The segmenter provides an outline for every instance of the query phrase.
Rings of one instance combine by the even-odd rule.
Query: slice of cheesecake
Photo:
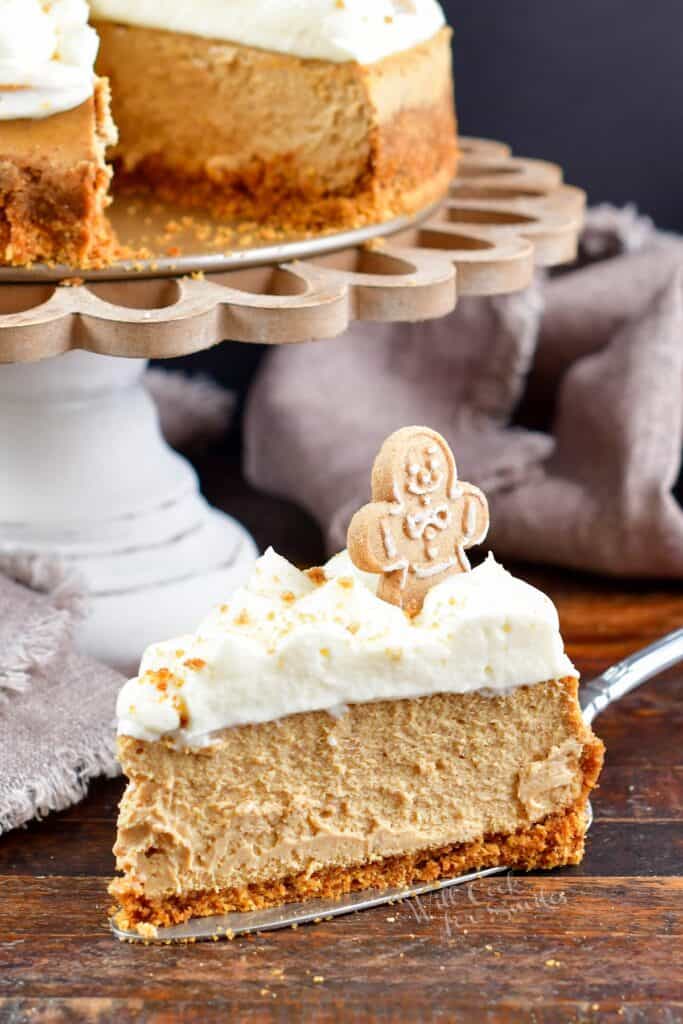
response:
[[[129,781],[121,806],[115,850],[120,876],[112,884],[118,926],[143,932],[198,916],[253,909],[316,897],[336,897],[355,889],[403,885],[501,864],[525,870],[578,863],[583,855],[587,799],[602,766],[603,746],[583,721],[579,706],[577,673],[564,652],[555,608],[546,596],[509,574],[491,558],[473,571],[451,576],[428,591],[421,612],[412,616],[377,596],[378,579],[356,569],[345,552],[322,569],[303,574],[270,550],[257,564],[249,584],[213,613],[196,633],[148,649],[137,678],[125,685],[118,699],[120,761]]]
[[[269,223],[304,231],[368,223],[417,210],[444,196],[456,167],[456,143],[449,31],[435,0],[407,4],[378,0],[376,7],[355,1],[316,0],[306,9],[281,2],[262,5],[161,5],[152,1],[90,0],[101,43],[98,70],[112,81],[113,109],[121,140],[114,151],[118,180],[184,206],[207,207],[224,216]]]
[[[105,80],[97,79],[91,96],[74,108],[44,117],[0,120],[0,264],[25,265],[40,261],[83,267],[107,262],[113,241],[112,232],[105,213],[108,204],[111,172],[105,161],[105,148],[117,139],[109,110],[109,90]]]

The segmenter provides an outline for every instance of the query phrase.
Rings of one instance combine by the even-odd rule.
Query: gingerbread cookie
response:
[[[454,456],[448,444],[440,434],[426,427],[414,426],[398,430],[385,441],[374,464],[372,475],[372,503],[365,506],[352,518],[348,533],[348,550],[353,563],[362,570],[383,575],[377,595],[413,615],[419,612],[429,589],[454,574],[471,570],[465,550],[483,541],[487,534],[489,523],[488,503],[483,493],[471,484],[459,481]]]

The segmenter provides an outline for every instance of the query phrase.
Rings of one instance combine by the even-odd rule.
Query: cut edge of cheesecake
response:
[[[361,226],[420,211],[445,196],[456,169],[457,151],[449,28],[444,28],[430,40],[370,65],[312,60],[174,32],[95,21],[101,41],[98,69],[112,80],[113,110],[121,140],[112,153],[117,186],[128,192],[147,192],[179,207],[208,209],[218,216],[289,232],[314,232]]]
[[[317,870],[305,870],[257,880],[244,885],[218,886],[150,895],[134,870],[112,881],[110,892],[117,902],[111,913],[119,929],[149,934],[149,929],[174,925],[195,917],[256,910],[311,899],[338,899],[350,892],[370,888],[404,887],[419,882],[431,882],[487,867],[502,866],[522,870],[546,869],[580,862],[583,856],[589,793],[596,784],[603,762],[604,746],[583,721],[578,701],[578,681],[574,676],[516,689],[513,694],[502,697],[482,697],[478,694],[450,695],[416,699],[426,709],[431,701],[449,701],[455,724],[480,701],[490,701],[491,722],[484,726],[494,738],[504,726],[504,712],[514,706],[508,701],[549,703],[561,708],[562,730],[581,750],[572,778],[573,798],[567,803],[565,787],[555,790],[556,807],[536,820],[528,820],[513,830],[486,832],[466,842],[448,842],[350,863],[329,865]],[[416,701],[391,701],[353,707],[353,712],[371,716],[379,714],[383,703],[390,715],[398,705],[411,705]],[[147,749],[144,743],[123,737],[119,749],[125,772],[130,766],[128,753]],[[117,848],[119,867],[126,858],[125,840],[122,841],[121,818]],[[191,750],[168,751],[162,757],[181,758],[194,755]],[[519,805],[522,793],[517,782],[514,796],[507,799]],[[449,770],[457,779],[458,763],[455,759]],[[512,816],[529,817],[518,805]],[[531,765],[529,778],[533,779],[535,768]],[[304,713],[299,719],[321,713]],[[472,732],[475,744],[482,739]],[[236,729],[261,729],[257,726]],[[391,756],[391,738],[387,748]],[[533,712],[542,717],[542,710]]]
[[[105,78],[96,78],[92,96],[78,107],[43,118],[0,121],[0,264],[23,267],[38,262],[85,268],[108,265],[115,256],[116,239],[105,211],[111,201],[109,193],[112,171],[105,161],[105,149],[116,141],[116,130],[111,116],[109,86]]]
[[[67,265],[76,269],[101,268],[130,253],[119,246],[107,216],[113,170],[104,160],[109,146],[117,193],[143,193],[182,209],[204,211],[266,240],[362,227],[425,210],[446,195],[457,165],[457,128],[454,110],[449,28],[444,28],[431,39],[370,65],[313,60],[167,31],[95,21],[101,42],[93,95],[78,107],[43,118],[0,121],[0,266]]]

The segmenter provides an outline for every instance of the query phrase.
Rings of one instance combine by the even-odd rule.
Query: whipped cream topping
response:
[[[519,686],[577,674],[563,649],[556,609],[548,597],[504,570],[492,557],[471,572],[453,576],[428,592],[421,614],[414,618],[376,596],[377,577],[358,572],[345,551],[331,560],[324,569],[304,574],[270,549],[257,563],[248,585],[236,591],[229,602],[214,609],[196,633],[151,646],[144,655],[139,675],[123,687],[116,702],[120,734],[147,740],[170,736],[187,745],[209,743],[212,734],[226,727],[274,720],[296,713],[323,709],[338,715],[347,704],[448,693],[505,693]]]
[[[98,48],[98,39],[94,30],[88,26],[89,9],[86,0],[0,0],[0,120],[23,118],[41,118],[79,106],[92,95],[94,86],[94,64]]]
[[[408,49],[432,37],[446,22],[437,0],[294,0],[195,0],[89,0],[94,17],[128,24],[174,31],[223,40],[300,57],[321,59],[335,62],[354,61],[363,64],[370,64],[394,53]]]

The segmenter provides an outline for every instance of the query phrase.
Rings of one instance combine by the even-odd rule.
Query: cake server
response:
[[[395,903],[406,898],[465,884],[510,870],[503,865],[428,883],[421,883],[407,887],[353,892],[337,900],[321,899],[249,912],[236,912],[218,916],[197,918],[179,925],[157,929],[156,935],[142,936],[136,932],[121,930],[111,921],[112,931],[120,940],[133,942],[182,943],[233,937],[259,931],[269,931],[311,923],[316,923],[353,912]],[[608,707],[645,682],[683,660],[683,627],[671,633],[613,666],[591,681],[581,686],[580,701],[584,718],[589,725]],[[589,827],[593,817],[590,803],[588,807]]]

